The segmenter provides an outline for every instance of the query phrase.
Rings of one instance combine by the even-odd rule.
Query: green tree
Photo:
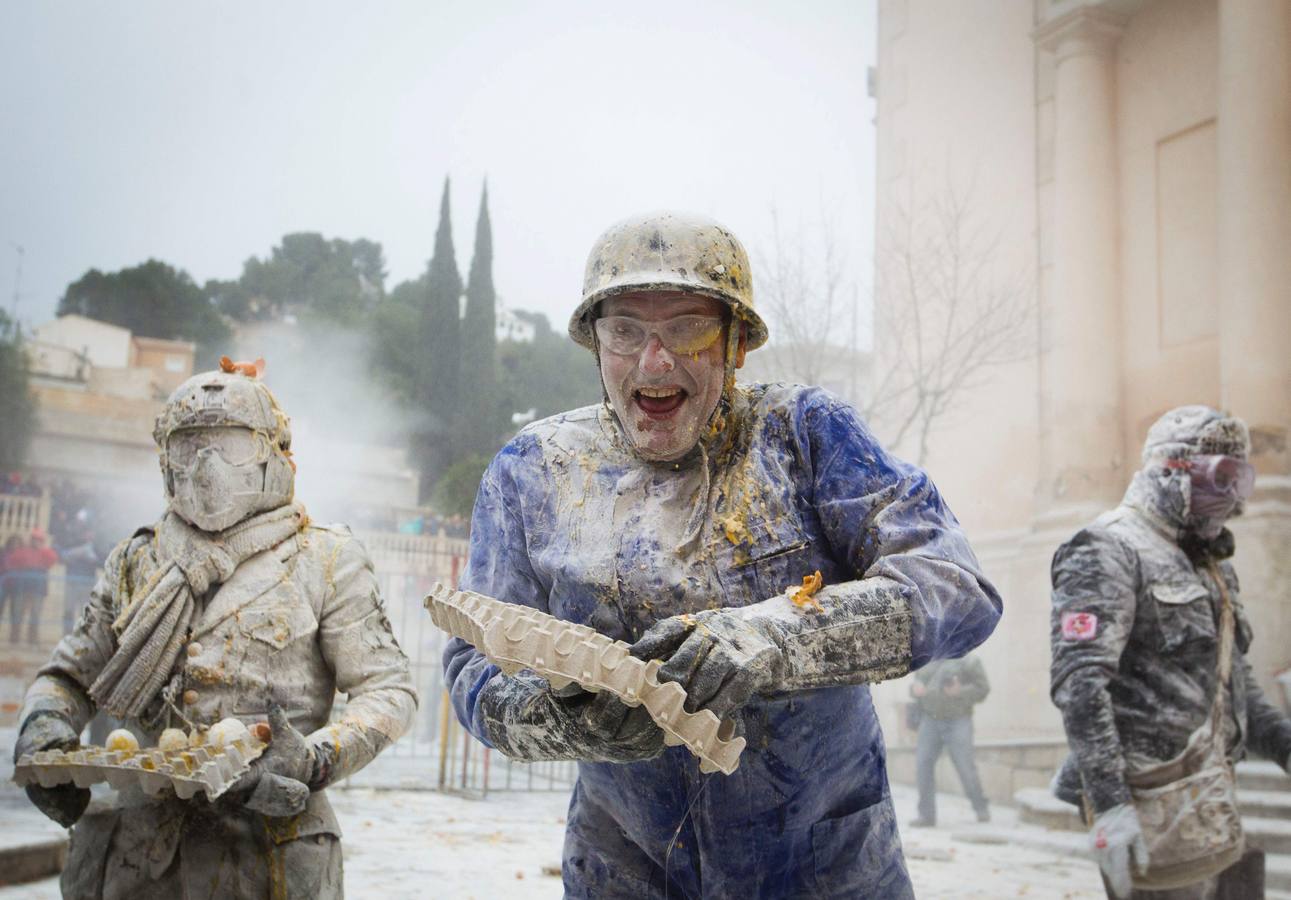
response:
[[[383,251],[379,243],[360,238],[354,241],[326,238],[315,231],[286,234],[265,260],[253,256],[244,263],[242,275],[237,282],[209,282],[208,289],[223,312],[240,320],[280,319],[289,315],[304,319],[353,327],[365,322],[384,294],[385,273]]]
[[[458,445],[455,431],[461,412],[459,389],[461,360],[460,333],[460,301],[462,294],[462,282],[456,262],[451,228],[450,181],[445,178],[433,255],[426,276],[427,290],[425,303],[417,332],[422,350],[414,395],[415,404],[423,419],[418,428],[415,449],[425,485],[433,484],[452,461]]]
[[[573,343],[566,334],[554,332],[545,316],[539,313],[517,311],[513,314],[535,326],[534,339],[530,342],[507,340],[498,343],[500,390],[510,411],[523,415],[532,410],[536,419],[599,401],[603,393],[594,355]]]
[[[491,460],[491,454],[471,454],[461,458],[449,466],[436,483],[433,496],[434,508],[443,515],[459,515],[469,520],[481,478]]]
[[[77,314],[124,327],[139,336],[192,341],[197,344],[197,367],[203,368],[214,364],[230,340],[230,329],[206,294],[187,273],[153,258],[140,265],[109,274],[92,269],[68,287],[57,309],[58,315]]]
[[[503,402],[498,391],[496,367],[496,297],[492,273],[492,242],[486,182],[482,192],[476,229],[474,249],[466,291],[466,302],[462,325],[462,380],[468,384],[473,412],[464,425],[463,434],[470,452],[491,454],[498,449],[499,441],[508,424]]]
[[[36,401],[30,389],[27,360],[20,333],[5,313],[0,310],[0,423],[0,467],[7,469],[22,466],[36,423]]]
[[[418,381],[423,363],[424,348],[421,343],[420,328],[428,293],[427,278],[425,274],[418,278],[402,282],[377,304],[373,312],[371,325],[372,345],[371,369],[375,379],[403,403],[411,407],[416,402]]]

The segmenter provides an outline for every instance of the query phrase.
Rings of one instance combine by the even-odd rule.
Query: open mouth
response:
[[[680,408],[688,397],[688,393],[684,389],[673,387],[664,388],[640,388],[633,392],[633,398],[637,405],[648,415],[655,417],[661,417],[670,415]]]

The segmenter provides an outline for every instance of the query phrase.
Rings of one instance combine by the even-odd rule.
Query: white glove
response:
[[[1097,861],[1113,893],[1119,898],[1125,898],[1130,895],[1132,884],[1130,867],[1132,858],[1137,874],[1146,874],[1149,863],[1147,843],[1142,832],[1137,814],[1132,805],[1122,804],[1105,811],[1095,819],[1090,834],[1091,844]]]

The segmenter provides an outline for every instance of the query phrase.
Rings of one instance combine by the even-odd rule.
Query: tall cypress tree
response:
[[[462,327],[462,350],[463,378],[469,381],[473,414],[466,429],[470,452],[492,454],[500,428],[498,412],[500,408],[496,374],[496,296],[492,273],[492,243],[486,180],[482,192],[476,228],[474,249],[466,292],[466,304]]]
[[[424,419],[419,429],[417,453],[420,459],[423,500],[440,474],[451,463],[455,448],[453,438],[460,402],[460,303],[462,284],[456,262],[452,236],[450,206],[450,179],[445,177],[434,250],[427,276],[427,297],[418,332],[423,352],[418,381],[417,398]]]

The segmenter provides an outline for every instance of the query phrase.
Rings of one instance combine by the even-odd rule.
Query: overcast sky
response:
[[[112,271],[155,257],[189,271],[196,279],[235,278],[247,256],[266,254],[285,232],[304,230],[379,241],[385,249],[390,286],[422,272],[431,251],[443,178],[452,175],[453,222],[459,267],[467,272],[482,179],[489,178],[497,289],[505,306],[543,311],[561,324],[576,303],[587,249],[606,224],[636,211],[680,207],[724,220],[755,252],[768,244],[773,206],[787,222],[816,222],[826,208],[859,278],[867,280],[872,237],[873,103],[866,94],[866,71],[874,57],[874,2],[487,3],[475,2],[82,3],[11,0],[0,6],[0,292],[8,310],[18,256],[13,244],[25,247],[19,316],[31,325],[49,317],[67,284],[91,267]]]

